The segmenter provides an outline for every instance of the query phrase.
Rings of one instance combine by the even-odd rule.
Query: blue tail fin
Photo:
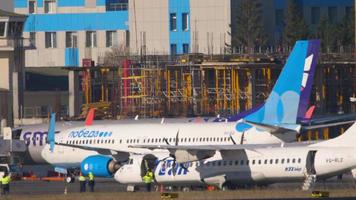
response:
[[[53,113],[51,115],[49,127],[48,131],[47,142],[48,143],[50,144],[50,152],[53,152],[55,143],[55,119],[56,115],[57,114]]]
[[[254,112],[244,118],[247,121],[263,124],[286,127],[285,125],[292,125],[296,124],[297,120],[299,106],[301,99],[301,92],[305,89],[306,79],[309,80],[305,75],[305,71],[310,71],[311,68],[315,68],[317,57],[317,53],[320,43],[316,40],[312,40],[308,41],[297,41],[284,67],[281,72],[277,81],[271,93],[267,99],[264,105]],[[309,98],[303,98],[302,101],[307,100]],[[312,84],[308,80],[308,84]],[[310,93],[309,87],[308,92]],[[314,70],[312,70],[313,74]]]

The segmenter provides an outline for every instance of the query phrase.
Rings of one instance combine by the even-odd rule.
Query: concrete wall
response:
[[[1,0],[0,3],[0,9],[3,10],[9,11],[13,12],[14,10],[13,0]]]
[[[0,85],[0,89],[5,90],[9,90],[10,88],[10,52],[8,51],[0,51]]]
[[[230,32],[231,15],[230,0],[190,0],[190,10],[191,16],[190,23],[191,30],[192,52],[222,54],[224,53],[224,49],[225,43],[229,44],[231,43],[231,39],[227,32]]]
[[[35,48],[31,49],[25,51],[25,67],[50,67],[54,66],[61,67],[66,66],[66,59],[68,59],[65,54],[66,48],[66,31],[57,31],[57,48],[45,48],[45,32],[36,32],[36,44]],[[79,64],[80,67],[82,58],[90,58],[97,62],[99,57],[104,56],[106,52],[111,50],[111,48],[106,47],[106,31],[97,31],[97,48],[90,48],[85,46],[86,38],[86,31],[77,31],[78,41],[78,59],[74,58]],[[125,45],[126,39],[125,31],[117,30],[117,36],[118,46]],[[25,31],[24,36],[25,38],[29,38],[29,33]]]
[[[168,4],[168,0],[129,0],[129,16],[130,38],[130,48],[132,53],[140,54],[140,48],[146,44],[147,50],[147,54],[169,54],[169,25]],[[146,37],[146,40],[143,38]]]

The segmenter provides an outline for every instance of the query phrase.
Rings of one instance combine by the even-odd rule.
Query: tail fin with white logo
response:
[[[309,98],[311,86],[310,76],[313,76],[317,61],[317,57],[320,44],[320,40],[307,40],[305,41],[297,41],[287,60],[285,65],[280,74],[278,79],[264,105],[244,118],[245,121],[263,128],[266,124],[266,128],[277,127],[284,129],[299,131],[300,127],[297,123],[298,113],[306,113],[307,104],[300,104],[305,101],[309,102]],[[302,91],[304,91],[307,90],[306,95],[302,95]],[[303,108],[300,111],[300,106]]]

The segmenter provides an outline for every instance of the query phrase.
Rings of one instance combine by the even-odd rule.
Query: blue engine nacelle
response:
[[[110,157],[99,155],[93,155],[95,156],[90,156],[84,159],[81,164],[81,171],[84,176],[87,176],[91,171],[95,177],[111,177],[119,168],[121,166]]]

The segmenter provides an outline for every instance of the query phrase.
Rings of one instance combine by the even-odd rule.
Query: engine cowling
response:
[[[90,171],[91,172],[92,172],[94,176],[99,177],[111,177],[120,167],[120,165],[110,157],[99,155],[93,155],[95,156],[90,156],[84,159],[81,164],[81,171],[84,176],[88,175]]]

